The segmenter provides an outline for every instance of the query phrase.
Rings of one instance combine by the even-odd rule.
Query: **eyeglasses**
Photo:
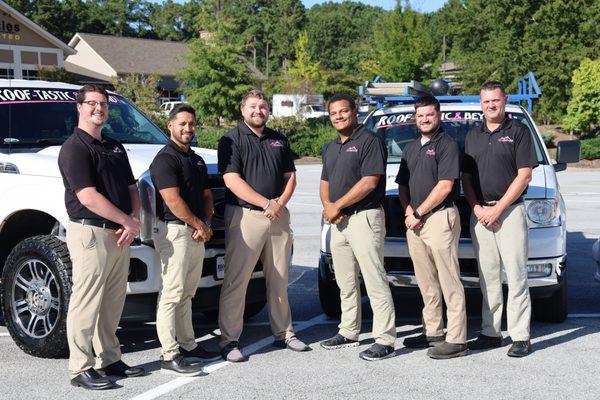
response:
[[[105,108],[108,107],[108,102],[99,102],[91,100],[87,101],[82,101],[82,103],[84,103],[88,105],[93,108],[96,108],[97,105],[100,105],[101,108]]]

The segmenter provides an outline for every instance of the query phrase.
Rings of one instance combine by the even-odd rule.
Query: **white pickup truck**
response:
[[[553,162],[539,132],[531,117],[523,107],[515,105],[506,105],[507,117],[518,120],[526,125],[530,132],[539,164],[534,170],[525,199],[529,228],[529,260],[527,264],[530,292],[533,299],[534,316],[540,321],[561,322],[567,318],[567,288],[566,213],[565,204],[561,195],[556,172],[566,169],[566,163],[578,162],[580,147],[578,141],[558,142],[557,160]],[[404,211],[398,199],[398,186],[394,181],[398,171],[404,145],[415,138],[414,106],[410,105],[397,105],[373,111],[365,120],[365,126],[376,135],[380,136],[387,146],[388,156],[386,183],[386,196],[384,204],[387,231],[384,252],[384,263],[392,293],[398,293],[407,288],[418,288],[406,241],[406,229],[404,225]],[[325,313],[331,316],[339,315],[339,290],[335,282],[334,269],[329,246],[330,225],[323,223],[319,269],[319,289],[321,304]],[[445,132],[453,137],[463,149],[465,136],[470,128],[481,123],[483,116],[479,103],[441,103],[442,123]],[[470,209],[462,194],[457,203],[461,219],[461,236],[459,246],[459,258],[462,282],[467,291],[479,291],[478,268],[472,245],[469,229]]]
[[[29,354],[42,357],[64,357],[68,351],[66,336],[66,317],[71,289],[71,263],[65,239],[68,218],[64,203],[64,189],[57,163],[60,146],[72,133],[78,121],[75,103],[78,86],[50,82],[0,79],[0,301],[6,327],[19,347]],[[103,132],[124,144],[139,187],[142,204],[142,231],[132,245],[126,302],[121,321],[151,321],[155,320],[156,300],[161,283],[159,258],[153,247],[151,236],[155,220],[155,192],[148,170],[151,160],[167,141],[167,136],[127,100],[111,92],[109,118]],[[207,246],[203,271],[193,303],[194,313],[201,312],[213,319],[216,315],[223,275],[224,233],[222,220],[224,208],[224,184],[217,171],[215,150],[193,148],[206,161],[215,202],[214,236]],[[248,288],[245,317],[259,313],[266,303],[264,276],[259,261]]]

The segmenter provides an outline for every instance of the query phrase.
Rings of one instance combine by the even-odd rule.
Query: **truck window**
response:
[[[78,120],[75,99],[75,91],[69,90],[16,89],[23,93],[27,91],[29,98],[15,99],[0,98],[0,152],[6,152],[10,148],[19,149],[42,148],[55,145],[61,145],[73,132]],[[142,113],[121,96],[111,95],[109,104],[109,117],[104,130],[105,134],[123,143],[166,144],[167,136],[159,129]],[[52,96],[48,94],[42,99],[44,91],[49,92]],[[36,92],[38,97],[33,97]]]
[[[385,138],[388,154],[388,163],[400,163],[402,155],[402,150],[406,144],[417,137],[414,117],[414,113],[410,112],[404,112],[400,113],[392,113],[383,115],[373,116],[366,121],[365,127],[381,138]],[[484,115],[480,112],[460,111],[442,111],[442,122],[444,131],[455,139],[459,145],[461,151],[463,151],[465,138],[469,130],[474,126],[480,126]],[[539,139],[532,127],[531,121],[522,113],[507,113],[507,118],[512,118],[521,122],[529,129],[535,149],[537,158],[540,164],[547,164]]]

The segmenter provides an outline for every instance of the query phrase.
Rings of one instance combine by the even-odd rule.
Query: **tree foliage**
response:
[[[227,121],[236,121],[240,118],[239,104],[243,94],[252,88],[252,82],[249,76],[247,65],[241,57],[238,50],[234,46],[223,43],[213,43],[207,44],[203,39],[198,39],[190,43],[190,51],[187,58],[187,67],[181,71],[178,77],[182,84],[182,89],[185,94],[189,103],[196,108],[200,118],[204,121],[219,126],[221,118]]]
[[[573,83],[572,96],[568,104],[566,117],[564,119],[564,129],[579,131],[583,133],[589,133],[594,129],[600,127],[600,59],[593,61],[585,58],[573,75],[572,82]]]
[[[115,91],[132,101],[141,111],[148,115],[160,112],[157,101],[160,95],[158,88],[159,76],[154,74],[150,75],[132,74],[112,79],[111,83]]]

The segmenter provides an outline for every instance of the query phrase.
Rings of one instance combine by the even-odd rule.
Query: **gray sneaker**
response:
[[[310,347],[296,337],[293,336],[287,339],[277,340],[273,341],[273,346],[284,349],[287,348],[293,351],[302,352],[310,350]]]
[[[431,358],[436,359],[447,359],[464,356],[468,354],[468,351],[466,343],[460,344],[449,343],[444,341],[444,342],[438,345],[431,348],[427,351],[427,355]]]
[[[228,342],[225,346],[221,351],[222,358],[227,361],[235,363],[236,362],[240,362],[247,361],[247,357],[243,355],[239,347],[239,342]]]

